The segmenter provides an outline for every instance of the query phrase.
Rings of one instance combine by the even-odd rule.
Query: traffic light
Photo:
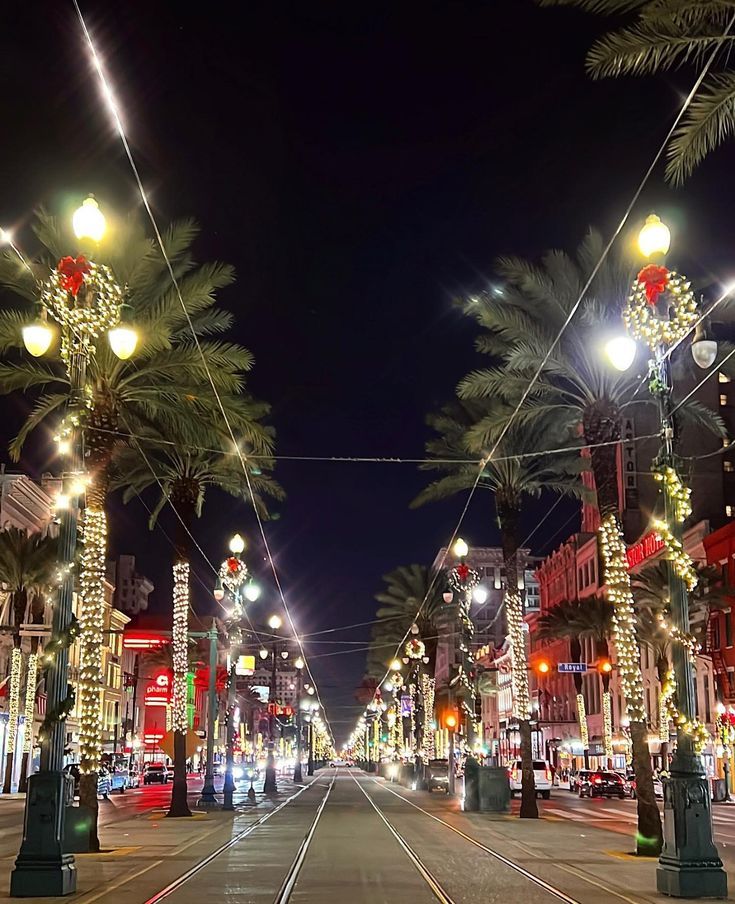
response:
[[[458,726],[458,718],[456,710],[446,710],[442,716],[442,723],[443,727],[453,732]]]
[[[550,664],[545,660],[539,660],[535,665],[535,670],[541,675],[547,675],[550,671]]]
[[[612,663],[607,659],[603,659],[598,662],[598,671],[603,674],[610,674],[613,668]]]

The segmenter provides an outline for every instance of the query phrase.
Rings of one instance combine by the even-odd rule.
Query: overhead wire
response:
[[[192,320],[183,298],[178,280],[175,273],[131,150],[114,97],[80,7],[77,0],[72,0],[100,82],[103,94],[113,118],[140,195],[176,295],[183,311],[221,414],[223,422],[237,451],[261,537],[285,614],[304,661],[306,671],[312,683],[333,743],[334,739],[325,708],[319,694],[318,687],[308,663],[307,657],[288,606],[257,504],[253,485],[242,451],[239,447],[232,426],[213,378]]]
[[[675,131],[692,102],[711,67],[723,42],[735,23],[735,13],[706,62],[679,110],[671,126],[639,183],[619,222],[587,279],[555,338],[549,347],[509,418],[505,423],[490,452],[484,458],[479,468],[478,475],[471,488],[466,502],[460,514],[459,520],[445,549],[439,566],[417,613],[418,617],[433,589],[439,570],[444,566],[449,550],[455,541],[480,481],[483,469],[490,460],[506,435],[548,362],[552,354],[575,315],[615,242],[622,231],[643,191]],[[404,643],[409,634],[409,629],[400,643]],[[389,676],[387,671],[384,680]]]

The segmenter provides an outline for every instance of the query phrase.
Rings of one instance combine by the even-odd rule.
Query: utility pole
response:
[[[217,803],[215,792],[213,767],[214,745],[214,730],[217,707],[216,674],[217,664],[217,647],[218,639],[215,618],[207,635],[209,642],[208,698],[207,725],[206,761],[205,779],[200,798],[198,802],[199,805],[211,805]]]

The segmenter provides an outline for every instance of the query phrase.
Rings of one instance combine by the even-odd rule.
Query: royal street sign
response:
[[[557,667],[560,673],[585,673],[588,668],[587,663],[574,662],[572,663],[559,663]]]

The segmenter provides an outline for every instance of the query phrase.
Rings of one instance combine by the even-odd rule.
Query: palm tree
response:
[[[55,539],[38,533],[30,534],[14,526],[0,532],[0,581],[10,593],[13,618],[12,630],[13,645],[9,694],[9,715],[3,793],[10,793],[16,740],[23,666],[20,627],[25,620],[30,598],[43,591],[52,583],[57,567],[57,545]],[[31,724],[26,726],[26,733],[32,732],[32,718]]]
[[[576,6],[598,14],[619,15],[630,14],[633,18],[620,29],[607,33],[593,44],[587,55],[587,70],[595,78],[631,75],[652,75],[678,68],[687,63],[699,67],[719,49],[729,51],[735,40],[735,35],[727,30],[733,14],[732,3],[727,0],[708,0],[704,2],[683,2],[679,0],[538,0],[542,6]],[[667,179],[674,184],[681,184],[705,158],[735,131],[735,72],[729,66],[729,52],[721,55],[721,68],[712,70],[704,78],[698,92],[674,133],[668,147]]]
[[[126,502],[156,484],[160,493],[149,522],[152,530],[165,504],[169,502],[178,517],[173,572],[173,629],[172,640],[173,676],[172,728],[174,732],[174,778],[169,817],[191,816],[187,801],[186,764],[186,735],[188,728],[186,704],[187,682],[187,659],[190,561],[193,547],[192,530],[195,518],[200,517],[207,489],[215,488],[241,499],[248,499],[252,488],[254,502],[263,515],[267,514],[264,497],[283,499],[283,490],[264,470],[271,462],[260,462],[246,480],[239,457],[232,453],[211,451],[220,437],[201,422],[196,435],[205,448],[191,445],[191,435],[181,427],[167,434],[165,445],[162,437],[150,434],[148,443],[129,447],[119,453],[119,474],[112,486],[126,486],[123,498]],[[271,450],[270,436],[264,432],[260,453]]]
[[[576,435],[581,434],[588,448],[601,523],[598,535],[607,586],[616,586],[615,647],[629,716],[638,796],[638,853],[660,852],[662,841],[661,820],[654,794],[641,671],[624,541],[618,510],[617,448],[621,438],[622,415],[638,405],[651,403],[643,393],[637,395],[638,379],[614,371],[597,351],[600,332],[620,323],[621,309],[629,288],[630,273],[620,250],[611,252],[599,268],[573,318],[566,324],[605,248],[598,231],[591,229],[572,258],[560,250],[547,252],[539,266],[519,258],[502,258],[496,268],[505,281],[502,298],[486,295],[469,301],[465,310],[485,330],[476,341],[477,350],[501,360],[500,365],[470,373],[459,385],[459,396],[466,399],[503,399],[515,409],[537,372],[539,376],[513,421],[517,430],[549,416]],[[504,430],[509,419],[495,407],[475,427],[472,438],[479,443],[489,443]],[[723,421],[699,403],[689,401],[686,414],[689,421],[724,436]],[[546,438],[536,448],[554,448]]]
[[[101,340],[87,363],[85,434],[85,465],[89,476],[83,525],[85,541],[80,570],[80,696],[88,698],[81,717],[80,802],[94,814],[89,848],[99,850],[96,828],[97,776],[101,753],[99,693],[101,666],[103,583],[108,531],[104,508],[120,432],[137,434],[155,425],[164,432],[183,420],[195,428],[199,421],[218,406],[215,390],[246,450],[263,444],[263,428],[257,423],[262,410],[242,393],[244,373],[252,367],[253,357],[247,349],[219,338],[232,325],[232,315],[216,306],[216,291],[233,283],[233,268],[221,263],[195,264],[191,247],[199,229],[192,219],[177,221],[164,230],[163,241],[179,283],[184,306],[171,285],[168,269],[155,242],[147,237],[138,214],[118,222],[114,242],[100,244],[95,261],[109,265],[119,285],[124,286],[131,317],[141,333],[140,348],[132,360],[121,362]],[[0,394],[20,392],[33,404],[22,428],[9,448],[16,461],[28,435],[40,426],[56,430],[70,402],[70,379],[58,347],[43,359],[30,359],[23,351],[21,328],[30,318],[26,309],[0,311]],[[26,269],[7,248],[0,256],[0,285],[28,302],[38,303],[38,289],[60,257],[76,246],[76,241],[57,219],[40,209],[33,226],[41,250]],[[189,318],[199,341],[194,343]]]
[[[437,575],[424,565],[415,564],[407,566],[400,566],[383,576],[385,587],[374,596],[380,605],[375,616],[381,621],[374,625],[367,657],[366,676],[380,681],[384,676],[388,663],[395,655],[401,641],[415,622],[418,626],[420,635],[426,643],[427,653],[432,658],[436,645],[435,633],[433,620],[442,603],[442,593],[445,582],[442,575]]]
[[[483,458],[483,468],[478,477],[479,462],[469,463],[473,454],[479,457],[480,452],[474,439],[477,422],[488,416],[489,408],[498,406],[482,402],[455,402],[445,406],[440,413],[427,419],[439,435],[426,443],[428,457],[435,459],[421,468],[441,471],[446,474],[426,487],[413,502],[414,506],[448,497],[476,486],[493,494],[500,533],[506,579],[505,608],[508,625],[513,668],[513,693],[515,714],[518,719],[521,739],[522,779],[521,817],[538,818],[533,770],[528,679],[528,664],[523,629],[523,602],[518,590],[518,553],[521,543],[521,514],[524,501],[541,495],[544,490],[580,497],[584,492],[579,475],[584,465],[577,451],[571,451],[552,458],[533,455],[548,438],[561,440],[563,435],[549,419],[535,421],[524,430],[510,430],[489,461]]]

